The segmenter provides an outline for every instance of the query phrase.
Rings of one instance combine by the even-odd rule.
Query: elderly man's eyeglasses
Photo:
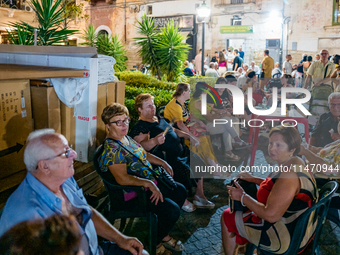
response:
[[[64,152],[52,157],[46,159],[44,160],[49,160],[53,159],[57,157],[60,157],[65,155],[66,158],[69,158],[70,154],[70,153],[73,149],[72,148],[72,144],[69,148],[64,151]]]
[[[330,106],[333,107],[340,107],[340,104],[330,103]]]
[[[319,55],[329,55],[329,53],[322,53]]]
[[[125,125],[128,125],[130,121],[130,120],[131,119],[127,118],[123,120],[113,121],[115,122],[110,122],[110,124],[116,124],[118,126],[122,126],[124,122]]]
[[[69,158],[71,151],[73,150],[72,145],[62,153],[58,154],[59,155],[54,156],[44,159],[41,160],[50,160],[55,158],[60,157],[65,155],[65,158]],[[38,169],[38,166],[35,168]]]

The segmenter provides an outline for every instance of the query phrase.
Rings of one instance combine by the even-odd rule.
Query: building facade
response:
[[[285,60],[285,54],[290,53],[293,58],[292,62],[296,63],[301,60],[301,55],[305,53],[313,56],[323,48],[330,50],[330,54],[340,53],[340,40],[339,35],[340,29],[339,0],[298,0],[294,1],[280,0],[207,0],[207,4],[211,9],[211,17],[205,24],[205,55],[211,59],[215,51],[220,51],[230,46],[237,49],[241,47],[245,53],[244,62],[248,63],[254,60],[259,65],[263,57],[263,50],[268,49],[275,62],[281,62]],[[196,14],[202,1],[194,0],[184,0],[176,1],[166,0],[162,1],[156,0],[93,0],[85,3],[85,13],[89,15],[88,21],[76,20],[70,23],[70,29],[76,28],[81,31],[92,23],[98,33],[118,34],[120,39],[124,42],[128,51],[128,70],[141,63],[141,59],[137,56],[137,49],[134,43],[134,38],[138,36],[135,26],[144,13],[155,18],[155,24],[160,28],[170,20],[174,20],[182,30],[182,34],[188,37],[187,41],[192,47],[187,60],[193,59],[197,52],[202,46],[202,24]],[[34,24],[35,20],[33,12],[25,8],[25,3],[19,4],[18,8],[12,8],[3,2],[12,0],[1,0],[0,10],[0,36],[6,33],[5,23],[21,20]],[[71,40],[76,40],[78,44],[82,41],[79,34],[74,36]]]

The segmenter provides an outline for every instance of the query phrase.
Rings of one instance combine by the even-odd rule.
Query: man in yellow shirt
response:
[[[261,74],[261,78],[262,78],[260,83],[261,89],[264,89],[264,87],[268,82],[272,76],[272,71],[274,67],[274,62],[273,58],[269,56],[269,50],[265,50],[264,53],[264,57],[261,63],[262,72]]]

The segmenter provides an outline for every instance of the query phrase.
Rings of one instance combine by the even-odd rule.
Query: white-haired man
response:
[[[328,103],[330,111],[322,114],[319,119],[314,130],[313,130],[310,141],[310,145],[318,147],[323,147],[328,144],[340,139],[339,131],[338,129],[340,114],[340,92],[335,92],[330,94],[328,98]]]
[[[304,88],[306,88],[311,85],[309,84],[312,82],[315,84],[310,87],[316,86],[320,86],[322,84],[332,85],[332,82],[330,77],[333,72],[334,72],[335,68],[335,64],[332,62],[328,60],[329,54],[328,50],[323,49],[320,53],[321,57],[321,59],[311,64],[307,72],[307,76],[305,81]]]
[[[210,77],[219,77],[219,75],[215,68],[215,63],[213,62],[212,61],[209,65],[209,69],[207,69],[206,73],[205,71],[205,76]]]
[[[67,140],[63,135],[56,133],[51,129],[44,129],[33,132],[29,135],[24,154],[24,161],[28,172],[24,180],[9,198],[4,208],[0,221],[0,236],[17,223],[28,220],[43,218],[47,218],[53,214],[74,215],[76,218],[82,233],[82,237],[80,245],[80,249],[86,254],[100,255],[105,254],[119,254],[123,255],[134,254],[136,255],[147,254],[143,249],[143,245],[135,238],[127,237],[114,228],[104,217],[93,208],[87,204],[81,189],[79,189],[73,177],[74,173],[73,160],[77,157],[77,153],[69,146]],[[103,243],[99,247],[97,236],[98,235],[112,242]]]
[[[250,69],[254,70],[257,76],[258,75],[259,76],[261,72],[260,68],[258,68],[260,67],[256,65],[254,61],[252,61],[251,64]]]

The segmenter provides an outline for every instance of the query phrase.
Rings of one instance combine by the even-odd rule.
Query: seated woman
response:
[[[233,255],[237,243],[241,245],[251,242],[262,249],[275,254],[282,254],[286,252],[290,244],[291,237],[299,215],[316,203],[318,198],[318,194],[315,180],[311,172],[305,169],[304,162],[296,156],[300,150],[301,139],[297,130],[291,126],[285,127],[282,126],[273,128],[269,134],[269,139],[268,152],[271,158],[275,160],[279,166],[280,171],[270,173],[265,180],[260,178],[254,177],[248,173],[240,173],[238,176],[250,182],[256,183],[259,187],[257,194],[257,200],[255,200],[245,193],[238,184],[236,188],[227,186],[230,198],[240,202],[250,210],[245,213],[238,211],[231,213],[229,209],[224,211],[221,218],[222,236],[223,247],[226,255]],[[301,251],[305,248],[313,234],[313,222],[309,222],[303,241],[300,247]],[[293,170],[295,168],[300,169],[298,172]]]
[[[203,189],[203,182],[193,178],[194,166],[205,166],[205,164],[201,157],[190,151],[188,147],[182,142],[182,138],[187,139],[191,139],[193,135],[172,127],[165,119],[155,116],[156,112],[156,108],[154,104],[154,97],[147,93],[142,93],[135,98],[135,107],[139,114],[139,119],[135,126],[130,129],[130,134],[137,142],[141,144],[146,151],[152,151],[153,154],[165,159],[165,158],[174,170],[174,179],[185,186],[191,195],[192,188],[196,186],[196,190],[194,199],[196,205],[202,208],[214,208],[215,205],[205,197]],[[186,199],[182,208],[185,212],[192,212],[197,208]]]
[[[244,148],[250,145],[240,139],[238,134],[233,126],[231,126],[231,115],[228,111],[223,109],[217,113],[212,112],[211,105],[207,104],[207,114],[203,116],[201,112],[202,103],[201,100],[203,94],[207,94],[206,90],[207,88],[207,84],[203,82],[198,82],[196,85],[196,89],[193,95],[193,98],[190,103],[190,111],[192,112],[193,120],[202,121],[206,127],[207,131],[212,135],[217,134],[222,134],[225,151],[224,158],[228,161],[239,161],[240,157],[232,153],[233,146],[232,141],[234,141],[234,147]],[[218,125],[214,127],[213,120],[216,119],[224,119],[228,120],[228,124]]]
[[[185,140],[186,145],[195,153],[199,155],[203,159],[207,165],[215,166],[215,168],[218,164],[216,157],[214,155],[213,149],[209,135],[207,135],[204,123],[198,123],[193,126],[188,120],[189,119],[189,115],[188,111],[185,106],[185,102],[190,99],[190,85],[186,83],[179,83],[173,96],[173,98],[166,106],[164,110],[164,116],[165,118],[174,122],[174,128],[177,128],[187,133],[191,133],[197,137],[196,139],[199,139],[199,145],[196,140],[191,142],[191,147],[189,140]],[[188,124],[191,126],[188,128]]]
[[[0,239],[1,255],[18,255],[22,254],[36,255],[40,254],[59,255],[84,255],[84,252],[80,249],[81,235],[79,227],[74,216],[69,217],[56,214],[48,218],[30,221],[24,221],[19,223],[11,228],[2,235]]]
[[[177,182],[177,187],[173,190],[168,189],[164,184],[158,183],[150,169],[152,168],[152,164],[162,166],[171,176],[173,173],[172,169],[167,162],[145,151],[142,146],[127,135],[129,127],[129,113],[126,107],[118,103],[113,103],[105,107],[101,116],[104,123],[108,131],[107,137],[103,144],[104,148],[99,163],[101,170],[109,175],[111,173],[118,184],[123,185],[142,186],[146,188],[146,194],[149,199],[148,208],[158,216],[157,240],[159,244],[157,247],[157,254],[168,254],[166,248],[178,251],[182,250],[181,244],[173,239],[168,234],[180,216],[180,210],[187,196],[187,192],[184,186]],[[126,191],[124,195],[126,202],[126,207],[134,209],[137,202],[136,193]]]

